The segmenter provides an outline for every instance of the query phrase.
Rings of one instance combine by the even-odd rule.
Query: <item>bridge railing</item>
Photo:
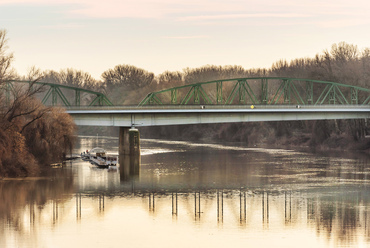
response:
[[[5,81],[2,85],[2,92],[5,96],[6,102],[9,103],[14,96],[19,91],[25,90],[24,87],[38,87],[39,91],[37,95],[41,100],[43,104],[52,106],[61,105],[68,107],[75,106],[81,106],[85,105],[90,106],[96,106],[94,105],[102,106],[104,105],[111,106],[113,105],[107,97],[102,93],[76,87],[58,84],[31,81],[17,80],[11,80]]]
[[[149,93],[139,104],[139,106],[152,105],[197,105],[201,104],[212,105],[241,105],[245,104],[262,105],[293,104],[298,105],[320,105],[331,104],[354,105],[365,105],[370,104],[370,90],[365,88],[333,82],[306,79],[279,77],[252,77],[248,78],[225,79],[186,85]]]

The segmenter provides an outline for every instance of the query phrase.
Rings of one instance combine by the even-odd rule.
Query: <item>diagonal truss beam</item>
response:
[[[51,102],[52,106],[58,105],[58,99],[61,99],[61,104],[67,107],[72,106],[71,102],[76,106],[81,106],[81,93],[86,94],[93,96],[93,97],[90,103],[87,104],[90,106],[97,105],[101,105],[113,106],[110,100],[103,94],[99,92],[92,91],[87,89],[69,86],[65,85],[49,83],[41,82],[28,81],[18,80],[10,80],[6,81],[6,85],[10,85],[14,88],[12,85],[16,83],[23,84],[29,84],[30,86],[37,85],[43,87],[47,90],[42,99],[42,103],[46,105],[46,104]],[[71,91],[69,92],[74,92],[74,100],[72,101],[63,93],[63,89],[66,92]],[[6,92],[10,92],[7,90],[6,88]]]
[[[351,105],[349,104],[366,105],[370,104],[370,89],[363,88],[347,84],[317,80],[295,78],[279,77],[252,77],[248,78],[238,78],[217,80],[186,85],[181,86],[150,93],[139,103],[139,106],[162,104],[160,105],[173,104],[185,105],[190,104],[194,105],[201,104],[222,104],[226,105],[239,104],[267,105],[278,104],[314,105],[333,104]],[[179,98],[180,94],[185,97]]]

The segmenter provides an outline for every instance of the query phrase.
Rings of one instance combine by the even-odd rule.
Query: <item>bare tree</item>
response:
[[[8,43],[8,39],[6,38],[7,32],[6,30],[2,29],[0,31],[0,84],[1,84],[6,80],[12,79],[15,75],[15,71],[11,68],[11,63],[13,62],[14,58],[13,54],[7,52],[8,48],[7,43]]]
[[[196,83],[209,81],[221,79],[233,78],[247,76],[248,74],[244,68],[240,66],[221,66],[211,65],[208,65],[197,68],[186,68],[182,71],[184,71],[184,80],[186,84]]]
[[[350,44],[344,42],[340,42],[340,43],[332,45],[330,53],[334,60],[339,63],[343,64],[349,61],[353,61],[358,59],[360,54],[358,49],[356,45]]]
[[[153,81],[154,77],[154,73],[149,72],[143,69],[141,69],[131,65],[117,65],[114,69],[110,69],[106,71],[102,75],[103,80],[104,78],[104,82],[108,87],[111,85],[118,85],[123,86],[128,89],[137,89],[149,86]]]
[[[52,159],[44,159],[45,153],[50,153],[53,158],[61,158],[66,148],[71,146],[73,141],[74,126],[72,118],[61,111],[58,111],[52,108],[45,107],[35,96],[44,90],[43,85],[35,84],[44,76],[39,69],[33,67],[24,78],[30,83],[13,85],[12,90],[7,93],[10,95],[7,105],[0,96],[0,176],[21,176],[36,175],[40,170],[40,166],[50,162]],[[6,43],[6,31],[0,29],[0,88],[9,80],[15,78],[15,73],[11,68],[11,64],[13,60],[13,55],[6,52],[7,48]],[[44,154],[33,152],[42,146]],[[40,134],[41,139],[37,140],[30,134]],[[51,128],[49,133],[45,128],[48,122]],[[52,148],[47,151],[48,146]]]
[[[70,68],[62,70],[58,72],[52,70],[50,71],[46,71],[44,77],[43,76],[43,81],[51,83],[62,84],[71,86],[84,88],[92,90],[96,90],[99,86],[99,82],[95,79],[88,73]]]
[[[131,65],[117,65],[114,69],[110,69],[106,71],[102,74],[104,89],[105,87],[105,92],[109,97],[113,103],[118,105],[123,104],[138,104],[145,96],[149,92],[155,87],[153,83],[155,81],[154,74],[143,69],[141,69]]]
[[[183,78],[183,74],[181,72],[177,71],[174,72],[166,71],[164,72],[158,76],[157,77],[157,81],[159,88],[167,88],[179,86],[184,84]]]

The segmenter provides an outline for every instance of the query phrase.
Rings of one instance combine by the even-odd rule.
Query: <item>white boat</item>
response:
[[[102,148],[97,147],[90,150],[85,152],[84,155],[81,154],[82,159],[87,158],[89,159],[85,159],[91,161],[89,162],[99,167],[103,168],[107,168],[110,166],[116,166],[117,164],[117,157],[115,156],[107,156],[106,151]]]

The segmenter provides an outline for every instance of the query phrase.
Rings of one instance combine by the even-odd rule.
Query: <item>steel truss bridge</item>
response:
[[[113,105],[109,99],[102,93],[89,90],[82,88],[75,87],[66,85],[49,83],[44,82],[17,80],[11,80],[3,82],[5,83],[2,86],[2,91],[5,93],[6,103],[10,102],[13,96],[18,94],[17,92],[21,91],[25,88],[31,87],[35,89],[40,87],[40,93],[37,93],[40,98],[41,98],[44,105],[50,105],[54,106],[58,105],[62,105],[66,107],[77,106],[104,106],[102,105],[112,106]]]
[[[300,105],[370,105],[370,89],[340,83],[307,79],[280,77],[251,77],[247,78],[224,79],[185,85],[150,93],[138,104],[138,107],[162,105],[166,106],[183,105]],[[81,88],[66,85],[41,82],[18,80],[9,80],[2,83],[2,89],[5,94],[7,103],[11,100],[12,95],[15,95],[21,86],[43,87],[40,95],[43,104],[52,106],[61,105],[66,107],[93,106],[113,106],[112,102],[103,93]]]
[[[119,155],[132,155],[136,157],[140,154],[139,133],[136,129],[129,129],[138,126],[157,126],[195,124],[230,123],[243,122],[311,120],[346,119],[370,119],[370,90],[364,88],[332,82],[304,79],[299,79],[275,77],[260,77],[254,78],[226,79],[187,85],[150,93],[136,106],[113,106],[106,96],[101,93],[74,87],[45,83],[33,83],[48,89],[44,95],[42,101],[45,105],[50,100],[52,105],[56,105],[59,97],[64,105],[68,107],[67,111],[74,119],[77,126],[115,126],[120,128],[119,141]],[[5,84],[5,92],[16,91],[14,83],[30,84],[32,82],[22,81],[10,81]],[[87,107],[83,107],[81,103],[81,92],[89,95]],[[74,104],[71,104],[63,90],[74,93]],[[109,107],[91,107],[105,104]]]
[[[116,126],[120,127],[201,124],[237,122],[268,121],[316,120],[339,119],[370,119],[370,90],[364,88],[332,82],[304,79],[273,77],[226,79],[187,85],[150,93],[142,100],[138,106],[121,106],[94,108],[69,108],[68,112],[74,117],[77,125]]]
[[[363,88],[355,86],[331,82],[316,80],[294,78],[278,77],[253,77],[249,78],[225,79],[185,85],[150,93],[139,103],[139,106],[152,105],[195,105],[199,104],[210,105],[242,105],[246,104],[259,105],[284,105],[288,104],[299,105],[326,105],[330,104],[337,105],[368,105],[370,102],[370,89]]]
[[[124,127],[193,124],[201,124],[235,122],[308,120],[331,119],[370,119],[370,89],[338,83],[315,80],[280,77],[256,77],[252,78],[225,79],[186,85],[150,93],[136,106],[114,106],[104,94],[80,88],[56,84],[25,81],[8,81],[3,85],[8,101],[11,93],[20,89],[18,84],[35,87],[43,87],[42,102],[47,105],[54,105],[61,104],[67,107],[67,112],[72,115],[77,125],[108,126]]]

